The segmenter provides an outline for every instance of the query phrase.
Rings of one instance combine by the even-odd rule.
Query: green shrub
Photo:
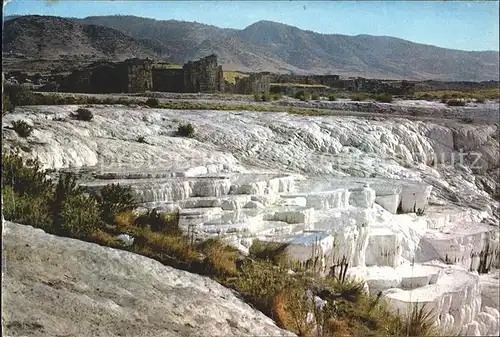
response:
[[[330,102],[331,101],[336,101],[337,99],[336,95],[334,94],[330,94],[328,98]]]
[[[271,100],[275,101],[278,100],[282,99],[283,95],[279,92],[271,95]]]
[[[14,112],[15,108],[15,107],[11,102],[8,95],[4,94],[2,96],[3,105],[2,103],[2,116],[6,114],[6,113],[10,113]]]
[[[318,94],[314,93],[311,95],[311,99],[314,100],[319,100],[320,98]]]
[[[301,90],[296,93],[294,97],[302,101],[308,101],[311,97],[310,93]]]
[[[437,336],[441,335],[437,330],[434,324],[436,319],[434,311],[426,308],[426,305],[419,306],[418,302],[414,303],[411,311],[408,316],[403,318],[397,328],[399,331],[399,335],[404,334],[407,336]]]
[[[449,106],[465,106],[466,104],[467,103],[463,100],[457,99],[450,99],[446,101],[446,104]]]
[[[271,96],[268,94],[265,93],[261,95],[261,100],[266,102],[271,100]]]
[[[224,276],[237,276],[236,262],[240,257],[238,250],[229,246],[217,238],[211,238],[201,243],[198,247],[205,257],[203,264],[205,268],[204,272],[211,275]]]
[[[3,213],[6,220],[31,226],[41,228],[47,231],[51,231],[52,225],[52,219],[47,198],[36,195],[26,194],[22,195],[15,192],[13,186],[2,185]]]
[[[78,108],[76,111],[76,116],[75,116],[78,120],[85,121],[91,121],[93,118],[93,114],[89,109],[85,108]]]
[[[253,95],[254,99],[254,101],[261,101],[261,95],[256,93],[256,94]]]
[[[62,95],[54,93],[44,94],[36,94],[35,96],[38,103],[38,104],[51,105],[55,105],[66,104],[67,102],[67,98],[62,96]]]
[[[4,152],[2,154],[2,186],[11,186],[15,192],[23,196],[27,194],[48,198],[52,193],[53,186],[51,181],[47,177],[47,173],[42,167],[38,160],[23,160],[18,151]]]
[[[37,99],[33,92],[27,88],[22,86],[16,85],[4,85],[4,95],[8,96],[9,100],[14,106],[18,106],[33,105],[37,104]]]
[[[281,265],[286,265],[287,261],[287,257],[286,252],[287,245],[282,243],[268,242],[258,240],[254,240],[251,247],[249,248],[249,252],[251,256],[257,259],[266,260],[272,261],[274,264]]]
[[[62,210],[64,202],[71,197],[77,196],[82,194],[83,190],[77,183],[77,179],[75,175],[71,173],[62,173],[59,178],[56,184],[51,206],[51,210],[54,217],[54,223],[56,230],[60,230],[63,222],[62,215]]]
[[[102,227],[102,222],[100,218],[100,213],[98,204],[94,198],[83,194],[77,194],[69,197],[62,203],[61,214],[60,216],[62,221],[61,228],[65,234],[75,237],[85,237]]]
[[[183,124],[179,125],[177,132],[177,135],[183,137],[193,138],[194,136],[194,131],[195,133],[194,126],[190,123],[186,123],[188,124]]]
[[[178,212],[174,213],[166,214],[158,212],[156,209],[151,209],[148,213],[138,216],[134,221],[134,225],[143,228],[150,228],[154,232],[163,232],[161,233],[180,235],[181,231],[178,226],[179,214]]]
[[[376,101],[380,102],[389,103],[393,101],[393,98],[391,94],[389,93],[380,93],[382,94],[378,94],[374,97]]]
[[[15,132],[21,137],[25,138],[30,136],[31,135],[33,131],[33,127],[26,122],[22,120],[17,120],[13,122],[12,123],[12,127]]]
[[[104,221],[108,223],[112,223],[115,217],[120,213],[133,210],[136,205],[135,201],[133,196],[131,187],[123,187],[118,184],[111,184],[107,185],[101,189],[98,199],[100,206],[100,213],[101,217]]]
[[[493,198],[498,201],[500,201],[500,188],[497,188],[493,195]]]
[[[258,309],[269,316],[271,316],[273,303],[275,297],[290,288],[296,284],[292,276],[288,274],[285,268],[281,268],[274,266],[271,262],[265,261],[255,261],[247,260],[242,263],[240,274],[232,285],[244,298]]]
[[[158,108],[160,104],[158,99],[154,98],[148,98],[146,101],[146,105],[152,108]]]
[[[361,93],[356,93],[358,94],[351,95],[350,98],[353,101],[364,101],[368,99],[369,98],[367,94]]]

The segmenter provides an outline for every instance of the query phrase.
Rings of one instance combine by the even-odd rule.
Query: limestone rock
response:
[[[271,319],[242,302],[233,292],[210,279],[162,265],[158,262],[135,254],[67,238],[62,238],[44,233],[42,230],[4,221],[4,246],[5,262],[4,277],[2,281],[4,334],[12,336],[52,336],[56,335],[79,336],[219,336],[295,336],[278,328]]]

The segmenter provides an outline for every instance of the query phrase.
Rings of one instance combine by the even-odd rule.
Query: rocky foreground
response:
[[[38,229],[4,221],[4,266],[2,283],[3,311],[2,315],[4,334],[8,336],[156,336],[295,336],[275,326],[272,320],[243,302],[233,292],[210,279],[169,267],[139,255],[77,240],[49,235]]]

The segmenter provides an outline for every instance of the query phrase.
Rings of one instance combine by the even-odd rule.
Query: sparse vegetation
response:
[[[32,134],[33,130],[33,127],[26,122],[22,120],[17,120],[12,122],[12,128],[20,137],[24,138],[28,137]]]
[[[85,237],[102,227],[102,223],[99,212],[99,206],[97,202],[93,197],[83,194],[76,194],[70,196],[64,200],[62,204],[60,218],[61,216],[61,228],[66,236]]]
[[[261,101],[266,102],[276,100],[282,97],[280,96],[282,95],[271,95],[267,93],[264,93],[260,94],[254,94],[254,100],[257,101]]]
[[[393,98],[391,94],[387,93],[382,93],[374,96],[374,99],[379,102],[389,103],[393,101]]]
[[[278,243],[261,241],[259,240],[254,240],[252,245],[249,250],[250,255],[256,259],[265,260],[269,260],[276,264],[286,265],[286,259],[286,252],[285,252],[287,245]]]
[[[320,98],[320,96],[318,94],[314,93],[311,94],[311,99],[314,100],[319,100]]]
[[[129,211],[133,210],[136,205],[133,196],[131,187],[123,187],[118,184],[113,184],[105,186],[101,189],[98,198],[99,203],[100,207],[100,212],[101,218],[108,223],[112,223],[114,219],[118,214]]]
[[[261,100],[265,102],[271,101],[272,99],[272,97],[267,93],[263,93],[261,96]]]
[[[17,85],[4,85],[4,95],[8,97],[8,101],[9,100],[13,107],[29,105],[33,105],[37,104],[37,99],[35,95],[27,88],[23,86]]]
[[[336,95],[334,94],[330,94],[328,97],[329,101],[336,101],[337,99]]]
[[[185,124],[181,124],[178,126],[177,135],[183,137],[193,138],[194,136],[194,131],[195,133],[194,127],[191,123],[187,123]]]
[[[158,108],[160,104],[158,99],[156,98],[148,98],[146,101],[146,105],[152,108]]]
[[[76,111],[76,116],[75,114],[76,119],[80,120],[81,121],[91,121],[93,118],[93,114],[89,109],[85,108],[78,108]]]
[[[311,94],[308,92],[304,91],[300,90],[302,91],[298,91],[294,96],[297,100],[298,99],[302,101],[307,101],[311,99]]]
[[[356,93],[358,94],[351,95],[350,98],[353,101],[365,101],[369,99],[369,96],[367,94],[363,93]]]
[[[494,194],[493,195],[494,199],[498,201],[500,201],[500,188],[497,188]]]
[[[445,101],[452,98],[459,99],[476,99],[482,100],[491,99],[500,99],[500,88],[492,88],[480,89],[457,91],[459,90],[447,90],[425,91],[415,92],[415,98],[419,99],[432,100],[443,100]]]
[[[4,94],[3,93],[2,99],[3,103],[2,104],[2,116],[6,114],[6,113],[10,113],[14,112],[15,108],[15,106],[11,103],[8,95]]]
[[[138,136],[137,138],[137,142],[142,143],[147,143],[145,137],[143,136]]]
[[[271,94],[271,100],[275,101],[278,100],[282,99],[283,97],[283,95],[279,92],[277,93]]]

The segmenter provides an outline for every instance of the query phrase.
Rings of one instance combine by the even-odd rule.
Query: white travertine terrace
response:
[[[94,191],[112,182],[131,186],[142,206],[168,211],[180,210],[180,228],[194,232],[201,237],[220,236],[246,254],[254,239],[288,243],[287,252],[291,260],[307,264],[314,262],[325,272],[344,257],[349,266],[349,274],[365,279],[371,294],[380,291],[403,313],[411,303],[426,303],[435,310],[439,327],[449,332],[460,332],[466,335],[498,335],[499,323],[498,303],[490,299],[495,290],[493,273],[500,266],[498,225],[498,203],[490,196],[491,182],[498,178],[498,140],[494,140],[497,125],[439,124],[401,119],[378,121],[348,117],[306,117],[277,113],[203,111],[181,111],[101,106],[93,108],[95,117],[90,123],[70,119],[55,121],[54,117],[66,116],[77,108],[69,106],[19,108],[23,112],[4,116],[4,126],[16,119],[25,119],[34,125],[34,134],[26,139],[17,137],[15,132],[4,127],[4,147],[29,144],[34,150],[27,157],[36,155],[47,168],[88,169],[81,177],[81,184]],[[178,118],[194,124],[196,132],[194,140],[174,136]],[[474,155],[466,155],[461,163],[450,165],[450,160],[461,151],[481,154],[480,167],[473,166]],[[136,142],[137,136],[145,136],[146,143]]]

